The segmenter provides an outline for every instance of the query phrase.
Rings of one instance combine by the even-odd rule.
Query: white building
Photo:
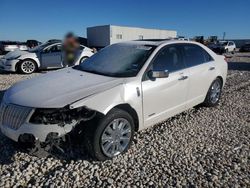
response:
[[[143,39],[160,39],[173,38],[177,37],[177,32],[172,30],[149,29],[143,28],[133,27],[129,27],[110,25],[102,25],[104,26],[99,26],[91,27],[87,28],[87,33],[88,45],[92,47],[102,47],[115,43],[125,41]]]

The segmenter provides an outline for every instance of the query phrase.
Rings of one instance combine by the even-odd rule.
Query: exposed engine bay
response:
[[[68,105],[67,107],[59,109],[36,109],[30,120],[31,123],[38,124],[57,124],[60,126],[65,126],[63,125],[72,123],[73,120],[75,120],[79,123],[82,121],[87,121],[91,119],[96,115],[96,111],[90,110],[85,107],[82,107],[74,109],[69,109]]]
[[[72,129],[69,133],[62,136],[58,136],[57,132],[52,132],[48,134],[45,142],[41,142],[33,137],[35,136],[26,134],[21,137],[20,141],[23,142],[30,143],[29,154],[39,157],[56,156],[54,155],[59,153],[61,156],[63,155],[67,157],[72,157],[72,152],[71,141],[72,137],[76,138],[82,133],[84,126],[84,122],[89,121],[95,117],[98,112],[89,109],[85,107],[75,108],[77,109],[70,109],[67,105],[67,107],[59,109],[36,109],[31,117],[30,122],[34,124],[41,124],[50,125],[56,124],[62,128],[66,128],[68,124],[72,125]],[[68,145],[68,147],[64,148],[65,145]],[[67,149],[67,151],[64,150]]]

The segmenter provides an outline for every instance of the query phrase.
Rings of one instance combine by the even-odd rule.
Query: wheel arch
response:
[[[22,59],[18,62],[16,63],[15,68],[17,71],[18,69],[18,68],[23,61],[26,60],[32,60],[36,65],[38,69],[40,67],[40,63],[35,60],[36,59],[30,58],[25,58],[23,59]]]
[[[221,80],[222,84],[223,87],[224,83],[222,76],[218,76],[215,78],[219,78]]]
[[[83,60],[82,59],[86,58],[84,59],[88,59],[90,57],[86,55],[85,55],[81,57],[80,56],[79,63]]]
[[[109,112],[114,109],[117,108],[125,111],[129,113],[132,117],[134,121],[135,125],[135,131],[137,132],[139,129],[139,118],[137,113],[136,110],[127,103],[122,103],[124,104],[120,104],[115,106],[111,109],[110,108]]]

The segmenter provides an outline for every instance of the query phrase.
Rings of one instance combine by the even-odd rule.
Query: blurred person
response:
[[[63,67],[67,67],[74,66],[77,59],[79,55],[79,44],[78,40],[72,32],[69,32],[65,37],[63,44],[63,53],[64,51],[63,58]]]

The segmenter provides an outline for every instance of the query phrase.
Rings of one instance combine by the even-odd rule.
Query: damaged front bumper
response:
[[[33,141],[46,142],[53,134],[53,137],[59,138],[69,133],[79,124],[83,121],[87,121],[91,119],[95,116],[95,111],[91,111],[83,107],[78,108],[74,109],[69,109],[67,107],[60,109],[35,109],[30,107],[26,107],[12,104],[8,104],[3,102],[0,106],[0,129],[2,133],[11,139],[17,142],[22,141],[20,142],[31,141],[26,138],[32,138]]]
[[[17,142],[18,142],[23,135],[25,135],[29,134],[33,136],[35,140],[39,140],[41,142],[45,142],[47,138],[47,137],[50,133],[54,133],[55,134],[59,137],[61,137],[72,131],[72,130],[76,125],[79,122],[75,121],[71,121],[73,122],[69,124],[65,124],[64,126],[60,126],[56,124],[50,124],[46,125],[42,124],[35,124],[29,123],[27,122],[21,125],[17,130],[13,129],[8,126],[3,124],[1,125],[0,126],[1,131],[4,135]]]

